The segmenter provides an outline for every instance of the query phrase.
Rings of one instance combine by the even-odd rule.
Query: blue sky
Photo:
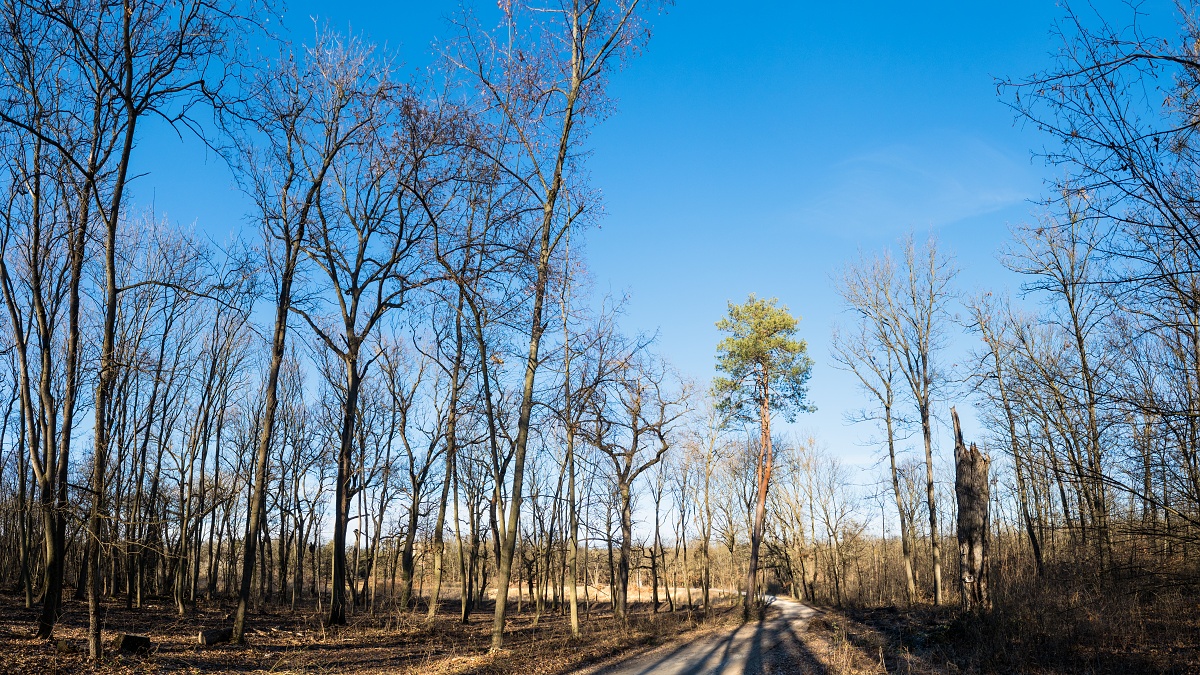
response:
[[[685,373],[704,383],[711,376],[717,333],[714,327],[729,300],[743,300],[749,292],[778,297],[803,318],[801,329],[816,363],[810,391],[819,412],[805,416],[796,427],[816,432],[832,450],[854,464],[870,464],[877,450],[862,445],[871,430],[847,427],[842,416],[863,402],[849,377],[828,367],[828,335],[840,309],[829,278],[846,261],[893,244],[906,232],[934,233],[959,260],[962,288],[1015,286],[995,257],[1008,238],[1008,226],[1032,219],[1049,170],[1033,154],[1047,139],[1018,123],[996,95],[995,77],[1027,75],[1047,66],[1054,44],[1049,30],[1062,13],[1053,1],[893,3],[724,2],[684,0],[654,19],[654,36],[645,52],[612,78],[617,112],[593,133],[590,170],[605,199],[606,215],[588,242],[590,260],[599,292],[630,293],[626,330],[659,332],[659,348]],[[142,141],[144,177],[135,184],[138,200],[154,199],[158,210],[210,233],[228,232],[240,224],[244,207],[221,162],[198,147],[153,130]],[[427,64],[430,41],[449,32],[444,20],[458,2],[358,3],[292,2],[285,21],[301,39],[311,34],[309,16],[321,16],[336,28],[352,30],[397,50],[409,68]]]
[[[969,3],[751,3],[732,13],[727,3],[684,2],[661,18],[648,52],[613,81],[620,112],[597,132],[594,174],[607,199],[608,218],[590,242],[596,277],[633,295],[627,325],[660,330],[660,347],[685,371],[702,380],[711,375],[718,320],[728,300],[743,300],[749,292],[777,297],[803,318],[801,328],[816,364],[810,390],[818,411],[797,421],[797,432],[814,431],[832,451],[855,464],[870,465],[880,448],[863,444],[875,433],[867,427],[847,427],[843,416],[864,403],[851,376],[828,367],[828,335],[841,310],[829,279],[846,261],[889,245],[912,229],[922,236],[931,231],[959,258],[964,286],[1011,283],[993,256],[1013,223],[1027,219],[1046,172],[1029,152],[1039,138],[1013,124],[1013,114],[996,100],[995,76],[1028,74],[1045,65],[1055,7],[1051,2],[1015,2],[991,9]]]

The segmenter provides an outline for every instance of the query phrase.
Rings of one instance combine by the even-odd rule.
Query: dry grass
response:
[[[532,613],[511,614],[506,650],[489,654],[491,612],[484,607],[467,626],[457,621],[456,607],[447,606],[432,627],[425,624],[423,613],[398,612],[352,618],[349,626],[333,630],[323,629],[317,615],[276,610],[253,616],[246,646],[201,647],[195,638],[199,630],[230,625],[228,606],[202,605],[186,618],[176,617],[171,606],[153,605],[132,612],[117,604],[106,605],[106,639],[118,631],[147,635],[155,642],[155,652],[146,656],[112,655],[96,667],[86,659],[86,604],[67,601],[67,613],[55,633],[74,651],[61,654],[57,644],[31,639],[38,611],[24,609],[13,597],[0,598],[0,672],[59,673],[355,673],[419,673],[423,675],[462,673],[567,673],[623,654],[637,652],[700,631],[713,630],[728,623],[737,612],[725,612],[705,622],[684,612],[652,615],[640,606],[625,626],[608,615],[593,612],[580,639],[571,638],[566,617],[551,613],[543,615],[535,626]]]
[[[1200,604],[1193,590],[1179,586],[1154,588],[1117,581],[1098,582],[1094,576],[1068,574],[1040,580],[1032,579],[1009,587],[990,612],[977,616],[960,616],[954,608],[919,607],[902,610],[894,607],[829,610],[809,623],[804,639],[833,675],[868,673],[1059,673],[1117,674],[1134,673],[1200,673]]]

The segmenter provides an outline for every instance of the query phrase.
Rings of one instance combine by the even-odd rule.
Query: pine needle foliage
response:
[[[729,419],[748,422],[756,419],[765,396],[770,410],[782,414],[787,421],[792,421],[797,413],[816,410],[807,400],[807,385],[813,363],[807,352],[807,342],[797,337],[799,318],[792,315],[786,306],[781,306],[777,298],[761,299],[752,293],[743,304],[728,303],[728,316],[715,323],[718,330],[727,334],[717,346],[717,371],[722,374],[713,380],[713,392]]]

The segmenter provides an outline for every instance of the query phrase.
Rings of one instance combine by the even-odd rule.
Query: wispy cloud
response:
[[[799,223],[809,227],[823,227],[849,237],[878,234],[915,227],[941,226],[1000,210],[1035,197],[1040,186],[1038,171],[1021,153],[1003,151],[975,137],[956,133],[939,133],[919,139],[891,144],[847,157],[831,166],[825,176],[814,184],[806,204],[795,214]]]

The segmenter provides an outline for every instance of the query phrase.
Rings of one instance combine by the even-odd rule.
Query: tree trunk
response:
[[[401,586],[399,604],[401,608],[407,608],[411,600],[415,567],[414,548],[414,542],[419,521],[420,497],[419,492],[414,491],[412,504],[409,510],[408,524],[402,544],[401,559]]]
[[[628,597],[632,540],[632,501],[631,486],[623,482],[619,487],[620,501],[620,518],[621,540],[617,561],[617,576],[616,601],[614,605],[614,617],[622,622],[628,619]]]
[[[912,604],[916,599],[916,588],[913,564],[913,556],[911,534],[911,525],[908,521],[905,510],[900,486],[896,459],[894,421],[890,401],[885,404],[884,409],[892,485],[898,516],[901,542],[905,568],[906,593],[907,603]]]
[[[350,482],[353,472],[352,461],[353,435],[361,377],[358,371],[357,353],[345,360],[347,371],[347,388],[342,420],[341,439],[338,456],[335,496],[335,518],[333,536],[332,593],[327,625],[344,625],[346,621],[345,601],[346,579],[346,531],[351,499]]]
[[[451,376],[451,390],[448,413],[446,436],[446,461],[443,482],[433,534],[434,575],[427,615],[427,621],[431,623],[437,613],[443,576],[443,560],[445,545],[444,538],[445,520],[452,481],[456,471],[457,449],[457,418],[459,398],[459,386],[463,347],[462,321],[463,292],[460,288],[458,310],[456,316],[456,351]]]
[[[925,400],[921,403],[919,412],[921,419],[925,454],[926,474],[926,494],[930,528],[931,549],[934,583],[934,605],[940,605],[943,601],[943,593],[941,563],[941,550],[937,519],[934,476],[933,471],[932,444],[932,424],[929,401]]]
[[[576,498],[575,473],[574,428],[573,424],[568,424],[566,432],[567,437],[566,442],[568,481],[568,514],[570,535],[569,540],[567,575],[571,633],[574,638],[580,635],[578,605],[579,551],[578,528],[579,527]]]
[[[976,611],[989,608],[990,604],[988,589],[989,573],[989,495],[988,471],[990,460],[981,453],[973,442],[968,449],[963,440],[957,412],[951,408],[955,439],[955,462],[956,474],[955,489],[958,509],[957,530],[961,562],[961,606],[964,611]]]
[[[243,549],[243,561],[238,601],[231,640],[240,645],[244,640],[245,621],[250,597],[256,558],[256,550],[266,499],[266,477],[278,404],[278,382],[286,345],[287,325],[292,287],[303,231],[302,226],[294,237],[285,234],[285,260],[281,273],[272,344],[271,359],[267,376],[263,414],[255,459],[253,485]]]
[[[751,548],[745,587],[745,601],[743,607],[743,621],[749,621],[753,607],[757,612],[757,576],[760,544],[766,512],[766,501],[772,469],[773,457],[770,433],[770,421],[769,392],[767,386],[769,379],[766,364],[761,364],[760,369],[760,381],[759,385],[762,396],[760,404],[760,449],[756,467],[756,477],[757,487],[755,512],[750,541]]]

